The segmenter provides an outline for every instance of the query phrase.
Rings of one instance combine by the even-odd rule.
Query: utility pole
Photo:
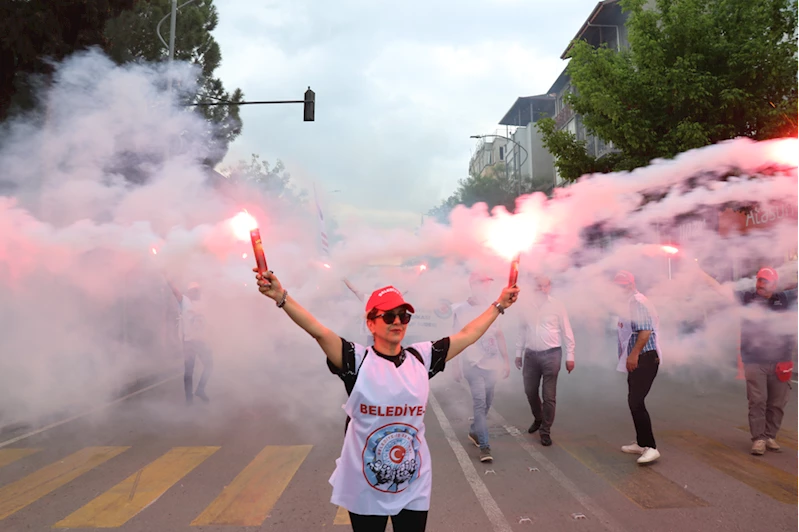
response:
[[[171,7],[170,33],[169,44],[168,68],[169,74],[168,84],[169,86],[169,91],[171,94],[172,84],[172,66],[174,57],[175,43],[176,26],[177,4],[177,0],[172,0]]]

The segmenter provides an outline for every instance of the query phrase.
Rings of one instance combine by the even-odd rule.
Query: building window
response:
[[[499,159],[500,161],[504,161],[504,155],[505,155],[503,146],[500,146],[499,149]]]

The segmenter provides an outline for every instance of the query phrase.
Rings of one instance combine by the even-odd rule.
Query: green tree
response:
[[[253,184],[271,196],[280,198],[296,206],[304,204],[307,199],[307,191],[297,189],[291,179],[291,175],[287,172],[283,163],[279,161],[273,166],[267,161],[261,159],[259,155],[252,154],[250,161],[240,161],[233,166],[222,171],[227,175],[227,181],[232,184],[243,183]]]
[[[670,158],[682,152],[739,136],[760,140],[796,134],[797,86],[797,0],[656,0],[656,9],[644,9],[645,0],[622,0],[622,7],[630,13],[627,25],[630,48],[619,53],[604,47],[594,48],[584,41],[576,42],[571,51],[568,73],[575,91],[567,96],[568,104],[581,116],[589,132],[614,145],[617,153],[597,161],[585,152],[584,144],[568,133],[556,131],[552,119],[538,122],[546,146],[557,159],[556,165],[562,178],[573,180],[586,173],[625,170],[647,165],[653,158]]]
[[[501,205],[512,212],[515,208],[515,201],[518,194],[519,184],[515,175],[506,173],[505,163],[498,163],[488,168],[482,175],[471,173],[468,178],[459,180],[458,187],[454,193],[439,205],[426,213],[444,224],[453,208],[460,204],[470,207],[477,203],[483,202],[487,204],[489,211],[495,207]],[[531,185],[530,180],[525,180],[522,184],[522,193],[529,193]]]
[[[76,51],[96,45],[105,46],[104,29],[107,21],[120,13],[133,7],[137,0],[4,0],[0,5],[0,93],[0,121],[5,120],[13,109],[28,110],[36,105],[33,88],[38,78],[47,78],[53,71],[51,60],[58,61]]]
[[[243,93],[239,88],[230,93],[226,91],[221,80],[213,75],[222,60],[220,47],[211,34],[218,24],[218,14],[212,0],[195,1],[182,8],[177,14],[175,40],[175,59],[192,63],[199,67],[198,92],[180,91],[182,103],[239,102],[243,100]],[[108,22],[105,31],[107,42],[105,49],[111,58],[119,64],[134,61],[158,62],[168,59],[168,51],[158,38],[155,31],[159,21],[171,12],[171,0],[140,0],[134,10],[124,12]],[[209,131],[212,148],[206,164],[213,166],[223,159],[227,151],[227,146],[242,132],[242,125],[237,105],[191,107],[215,126]],[[169,18],[160,28],[165,41],[169,41]]]

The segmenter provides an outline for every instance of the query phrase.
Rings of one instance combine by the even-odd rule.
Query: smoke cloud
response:
[[[447,226],[428,220],[416,231],[382,229],[366,220],[340,220],[341,241],[326,258],[319,254],[319,228],[314,204],[292,205],[248,183],[230,183],[199,164],[210,149],[207,123],[175,104],[164,68],[150,65],[117,66],[95,50],[73,56],[58,66],[54,85],[41,95],[46,112],[17,118],[0,132],[0,272],[0,424],[95,406],[111,394],[150,374],[182,370],[183,358],[178,337],[178,304],[166,281],[184,292],[191,281],[201,284],[215,367],[208,389],[214,419],[223,420],[227,409],[268,403],[280,407],[285,417],[302,416],[297,397],[341,405],[344,388],[328,373],[320,348],[255,288],[251,244],[237,239],[229,221],[244,208],[258,220],[269,265],[296,299],[332,329],[352,341],[364,342],[364,303],[343,284],[345,278],[364,295],[388,283],[399,287],[418,310],[408,330],[408,341],[433,340],[451,333],[450,304],[469,298],[468,273],[478,270],[493,276],[496,294],[506,282],[514,245],[521,246],[520,302],[501,321],[513,357],[517,327],[528,313],[534,275],[545,273],[553,280],[553,295],[565,304],[577,336],[577,364],[613,369],[617,358],[613,317],[621,305],[611,278],[618,269],[630,270],[659,312],[664,371],[715,371],[724,380],[735,374],[736,348],[730,328],[740,310],[730,298],[731,291],[752,288],[755,270],[765,264],[779,269],[782,288],[796,288],[797,199],[796,139],[761,142],[738,139],[694,151],[627,173],[588,176],[548,198],[538,193],[521,199],[515,215],[481,206],[455,208]],[[766,334],[796,335],[796,312],[765,316],[754,311]],[[171,74],[178,91],[193,91],[193,69],[179,64]],[[181,383],[176,379],[173,408],[158,408],[158,415],[180,419]],[[722,281],[725,289],[715,289],[703,280],[700,268]],[[750,214],[734,214],[727,206],[752,205]],[[331,416],[344,417],[336,408],[328,408]]]

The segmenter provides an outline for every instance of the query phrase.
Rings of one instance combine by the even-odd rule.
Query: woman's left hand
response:
[[[516,285],[512,287],[507,287],[503,288],[502,292],[498,301],[502,307],[506,309],[513,305],[516,301],[520,290]]]

